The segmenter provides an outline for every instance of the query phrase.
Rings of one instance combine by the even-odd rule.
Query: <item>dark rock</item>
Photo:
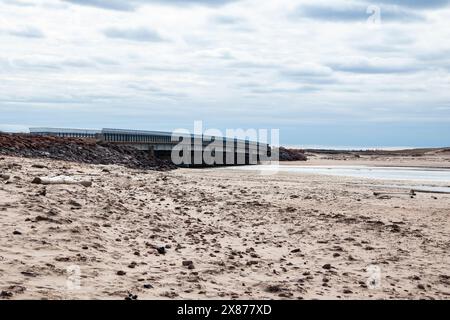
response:
[[[323,269],[328,270],[332,269],[333,267],[332,268],[331,264],[326,264],[322,266]]]
[[[9,291],[1,291],[0,294],[0,298],[11,298],[13,295],[13,293]]]
[[[279,285],[271,285],[267,287],[265,291],[271,293],[278,293],[282,291],[283,291],[283,287],[282,289]]]
[[[145,284],[143,285],[144,289],[150,289],[155,288],[150,284]]]
[[[166,248],[164,247],[158,247],[157,250],[159,254],[164,254],[162,255],[166,254]]]
[[[69,205],[73,206],[71,207],[81,208],[82,206],[82,205],[74,200],[70,200],[69,203]]]
[[[353,292],[349,289],[344,289],[343,292],[345,294],[352,294]]]
[[[120,276],[125,276],[126,274],[126,272],[121,270],[119,272],[118,270],[116,274]]]
[[[22,235],[22,233],[21,232],[16,230],[16,231],[13,232],[14,235]]]
[[[283,292],[281,293],[277,296],[284,298],[290,298],[294,295],[290,292]]]
[[[44,186],[44,188],[37,192],[38,197],[39,196],[44,196],[44,198],[47,194],[47,190]]]
[[[30,167],[34,168],[43,169],[47,169],[49,168],[44,165],[40,164],[34,164]]]
[[[137,300],[138,298],[138,296],[131,293],[130,294],[129,292],[127,297],[125,297],[125,300]]]
[[[37,274],[33,272],[29,271],[24,271],[20,273],[23,275],[29,277],[37,277]]]
[[[9,287],[8,290],[10,290],[14,293],[19,294],[24,293],[26,291],[26,287],[18,285],[13,285]]]
[[[182,260],[182,265],[187,267],[188,266],[193,264],[193,261],[188,260],[184,260],[183,262]]]

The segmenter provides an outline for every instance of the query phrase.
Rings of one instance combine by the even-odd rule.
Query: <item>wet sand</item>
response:
[[[413,198],[403,190],[382,187],[394,182],[318,175],[283,173],[265,175],[240,170],[184,169],[167,172],[135,170],[117,166],[88,165],[49,160],[39,160],[5,157],[0,162],[0,172],[11,177],[0,184],[0,299],[125,299],[130,293],[140,299],[429,299],[449,299],[450,292],[450,195],[418,194]],[[93,186],[65,185],[42,186],[30,183],[37,176],[55,176],[60,174],[93,180]],[[305,165],[326,161],[348,165],[347,160],[313,159]],[[393,165],[417,164],[414,159],[396,160]],[[374,196],[374,191],[403,192],[381,197]],[[79,279],[72,270],[79,270]],[[42,164],[40,169],[32,164]]]

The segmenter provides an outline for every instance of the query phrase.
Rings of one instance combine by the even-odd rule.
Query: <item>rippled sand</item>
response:
[[[11,176],[7,182],[0,181],[0,299],[124,299],[130,295],[140,299],[231,299],[290,299],[405,298],[409,299],[430,298],[446,299],[450,298],[450,195],[419,194],[412,199],[405,190],[397,190],[382,186],[391,182],[376,181],[376,187],[356,178],[284,173],[266,175],[238,170],[195,170],[181,169],[170,172],[139,171],[116,166],[83,165],[56,161],[23,159],[6,157],[0,160],[0,172]],[[61,174],[93,179],[93,187],[66,185],[41,186],[29,183],[37,176],[52,176]],[[402,192],[381,197],[374,196],[373,191]],[[44,168],[31,167],[35,163],[43,164]]]

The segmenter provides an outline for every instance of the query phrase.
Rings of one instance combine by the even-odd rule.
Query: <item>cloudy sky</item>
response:
[[[450,146],[450,0],[440,0],[315,1],[293,0],[0,0],[0,130],[19,130],[28,126],[46,126],[95,128],[110,127],[157,130],[192,129],[194,120],[202,120],[207,128],[279,128],[282,143],[288,145],[363,146]]]

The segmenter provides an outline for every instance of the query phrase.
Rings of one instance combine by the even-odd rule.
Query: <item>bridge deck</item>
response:
[[[246,163],[251,161],[249,159],[256,157],[258,162],[261,156],[267,156],[270,151],[270,145],[241,139],[192,135],[185,135],[177,138],[168,132],[147,131],[112,129],[93,130],[79,129],[39,128],[30,128],[31,134],[38,135],[45,135],[65,137],[88,138],[94,138],[101,141],[126,145],[134,147],[138,149],[148,151],[159,157],[169,159],[172,150],[180,141],[179,139],[190,141],[191,145],[189,149],[192,153],[192,158],[194,158],[196,153],[201,153],[206,152],[205,148],[214,143],[214,152],[220,152],[224,154],[224,159],[231,154],[236,158],[240,154],[244,154]]]

